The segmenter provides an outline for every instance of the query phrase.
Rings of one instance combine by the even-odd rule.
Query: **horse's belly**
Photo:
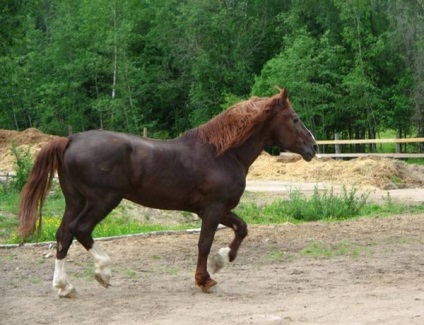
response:
[[[179,210],[192,211],[196,205],[196,195],[188,193],[181,193],[186,191],[176,190],[168,190],[164,189],[160,191],[145,190],[141,192],[137,192],[136,195],[132,194],[125,198],[131,201],[144,206],[152,208],[170,210]]]

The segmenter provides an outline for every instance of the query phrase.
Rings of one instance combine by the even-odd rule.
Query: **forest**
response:
[[[276,93],[275,87],[287,87],[294,108],[318,139],[331,139],[336,132],[346,139],[375,138],[389,129],[399,137],[414,136],[424,137],[424,0],[112,0],[0,0],[0,129],[22,130],[32,126],[47,133],[61,135],[93,129],[104,129],[142,134],[143,128],[148,128],[149,136],[163,139],[174,137],[204,122],[236,102],[254,96],[268,96]]]

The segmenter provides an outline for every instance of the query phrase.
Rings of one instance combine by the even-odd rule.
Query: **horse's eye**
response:
[[[297,123],[301,120],[297,117],[295,117],[293,120],[294,123]]]

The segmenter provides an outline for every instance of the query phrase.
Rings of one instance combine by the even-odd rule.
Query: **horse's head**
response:
[[[279,94],[273,96],[270,99],[269,107],[275,112],[271,123],[272,137],[273,144],[278,146],[281,149],[300,154],[304,160],[309,161],[314,157],[318,149],[315,139],[311,132],[306,128],[296,113],[292,108],[290,103],[287,97],[287,93],[286,89],[281,89]]]

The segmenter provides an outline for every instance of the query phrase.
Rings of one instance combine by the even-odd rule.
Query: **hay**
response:
[[[409,165],[403,161],[373,156],[347,160],[323,159],[314,158],[310,163],[303,160],[289,161],[285,158],[271,156],[268,154],[262,153],[251,167],[247,178],[253,180],[258,179],[314,182],[324,182],[340,184],[365,188],[375,188],[386,189],[424,187],[424,167],[416,165]]]

